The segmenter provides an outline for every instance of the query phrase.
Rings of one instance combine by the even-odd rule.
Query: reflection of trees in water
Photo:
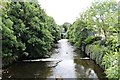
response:
[[[95,71],[90,68],[88,68],[88,69],[81,65],[77,65],[75,66],[77,70],[76,69],[77,73],[77,77],[84,78],[97,78],[97,76],[95,72],[93,72]]]
[[[96,74],[93,69],[90,68],[86,70],[86,78],[98,78]]]
[[[82,78],[94,78],[103,77],[101,69],[100,70],[99,66],[98,66],[93,62],[95,61],[90,60],[86,60],[74,59],[74,63],[77,65],[75,65],[76,73],[77,77]]]
[[[80,65],[75,65],[75,68],[77,77],[81,78],[85,78],[85,70],[84,66]]]
[[[50,62],[34,62],[32,63],[17,63],[13,65],[7,69],[8,71],[8,73],[3,73],[3,78],[6,78],[10,76],[11,74],[11,78],[46,78],[51,75],[52,71],[50,67],[49,68]]]

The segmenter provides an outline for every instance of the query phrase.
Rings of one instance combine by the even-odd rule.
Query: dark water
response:
[[[11,66],[5,70],[4,69],[3,73],[2,77],[5,78],[54,78],[60,76],[58,77],[67,78],[103,78],[105,77],[102,69],[91,60],[85,57],[82,53],[80,55],[80,52],[76,52],[74,51],[75,49],[68,41],[67,39],[62,39],[58,41],[58,44],[55,44],[59,47],[55,49],[54,49],[53,53],[55,53],[51,56],[52,57],[47,59],[43,59],[43,61],[28,62],[30,61],[16,63]]]

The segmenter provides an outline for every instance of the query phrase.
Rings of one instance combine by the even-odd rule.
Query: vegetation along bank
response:
[[[120,76],[120,66],[118,57],[120,53],[120,30],[118,17],[120,12],[118,8],[118,4],[115,2],[111,0],[106,0],[104,1],[98,2],[94,2],[91,7],[90,6],[87,10],[80,14],[80,16],[68,29],[67,33],[66,38],[68,38],[71,43],[72,43],[79,49],[85,53],[98,64],[105,70],[105,74],[106,73],[108,78],[119,78]]]
[[[2,15],[0,17],[0,23],[2,26],[0,29],[2,32],[2,65],[5,66],[9,65],[10,64],[14,61],[16,61],[20,59],[24,59],[39,58],[49,56],[51,55],[50,51],[55,41],[56,43],[60,38],[60,30],[59,25],[57,25],[52,17],[48,16],[38,3],[37,1],[35,2],[2,2],[2,8],[0,8],[0,10],[2,13]]]

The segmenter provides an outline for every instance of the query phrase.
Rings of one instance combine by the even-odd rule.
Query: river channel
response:
[[[42,59],[30,60],[26,60],[19,62],[16,63],[12,65],[3,71],[2,76],[4,78],[32,78],[34,80],[36,78],[45,78],[47,79],[52,78],[56,78],[58,76],[62,78],[99,78],[105,78],[105,76],[102,69],[92,60],[85,56],[82,52],[75,50],[75,47],[71,45],[68,39],[60,39],[56,45],[59,48],[55,48],[53,51],[53,55],[49,58]]]

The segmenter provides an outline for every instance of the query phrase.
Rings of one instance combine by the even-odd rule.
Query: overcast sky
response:
[[[73,23],[76,19],[78,16],[79,18],[79,14],[85,10],[88,8],[86,7],[89,7],[93,1],[96,1],[94,0],[38,0],[41,5],[41,7],[45,9],[46,13],[50,16],[53,17],[57,24],[61,25],[65,22]]]

